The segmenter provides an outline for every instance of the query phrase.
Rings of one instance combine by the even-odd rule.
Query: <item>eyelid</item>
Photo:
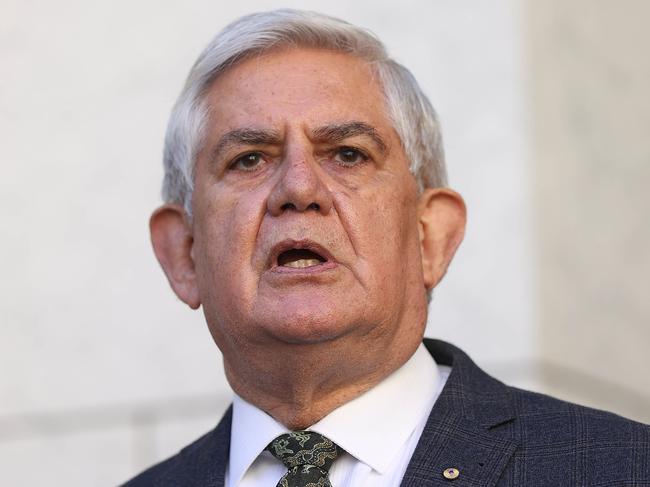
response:
[[[228,161],[225,165],[225,171],[231,171],[254,172],[261,169],[264,166],[269,163],[272,156],[262,150],[251,149],[240,152],[233,156],[227,158]],[[334,145],[324,151],[324,154],[327,154],[329,158],[334,159],[342,152],[347,150],[356,152],[361,160],[355,163],[346,163],[343,161],[337,161],[341,165],[350,167],[374,160],[371,150],[359,147],[355,144],[345,143]],[[256,155],[260,158],[260,162],[251,168],[237,167],[240,161],[250,155]]]
[[[355,151],[359,153],[364,157],[366,158],[370,158],[370,156],[369,152],[363,149],[353,145],[340,145],[336,150],[338,151],[351,150]]]
[[[363,163],[374,160],[369,151],[352,145],[340,145],[340,146],[333,148],[330,152],[332,158],[334,158],[341,152],[348,150],[356,152],[362,160]],[[341,161],[340,164],[347,166],[351,166],[358,165],[361,163],[353,163],[347,164]]]
[[[226,166],[226,170],[237,170],[249,172],[256,170],[262,163],[258,164],[254,167],[248,169],[244,168],[236,168],[235,166],[244,158],[251,155],[258,155],[260,159],[264,162],[268,162],[266,159],[269,157],[260,150],[248,150],[240,153],[230,159]]]

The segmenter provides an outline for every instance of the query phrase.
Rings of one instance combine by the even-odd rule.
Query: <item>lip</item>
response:
[[[286,239],[273,246],[270,252],[267,268],[276,272],[299,273],[311,273],[318,272],[333,268],[338,264],[332,255],[328,250],[318,243],[308,239],[294,240],[296,239]],[[311,251],[318,254],[327,260],[318,265],[302,268],[294,268],[283,266],[278,266],[277,264],[280,254],[291,249],[302,249]]]

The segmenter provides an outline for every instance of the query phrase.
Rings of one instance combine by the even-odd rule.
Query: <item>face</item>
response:
[[[194,274],[191,285],[195,304],[201,303],[211,332],[225,356],[272,345],[313,345],[336,342],[393,346],[398,342],[418,344],[426,321],[426,277],[421,256],[422,240],[422,202],[398,137],[389,121],[381,88],[368,64],[348,54],[312,49],[284,49],[250,59],[226,71],[209,90],[210,118],[205,144],[197,159],[189,252]]]

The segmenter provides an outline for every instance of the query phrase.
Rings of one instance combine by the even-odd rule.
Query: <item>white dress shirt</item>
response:
[[[337,458],[330,470],[329,477],[333,487],[395,487],[400,483],[423,430],[429,414],[450,373],[450,367],[437,365],[424,346],[420,345],[416,352],[403,366],[367,392],[336,409],[308,429],[324,435],[341,447],[345,452]],[[285,466],[264,449],[274,438],[289,431],[286,427],[261,410],[236,395],[233,402],[233,409],[229,463],[226,472],[226,487],[274,487],[287,470]]]

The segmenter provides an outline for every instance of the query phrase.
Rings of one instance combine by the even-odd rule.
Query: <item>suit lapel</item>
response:
[[[230,439],[232,416],[232,406],[230,406],[215,429],[209,445],[208,450],[213,450],[209,454],[206,450],[205,454],[210,456],[207,464],[199,463],[207,467],[204,473],[204,481],[195,483],[199,486],[224,487],[225,483],[225,472],[229,459]]]
[[[451,485],[450,480],[443,475],[444,471],[451,468],[458,469],[458,477],[453,480],[453,486],[491,487],[496,484],[517,446],[513,430],[514,415],[508,388],[482,371],[460,350],[446,343],[427,339],[424,344],[439,364],[452,366],[452,371],[440,396],[434,406],[403,478],[402,487],[417,487]]]

